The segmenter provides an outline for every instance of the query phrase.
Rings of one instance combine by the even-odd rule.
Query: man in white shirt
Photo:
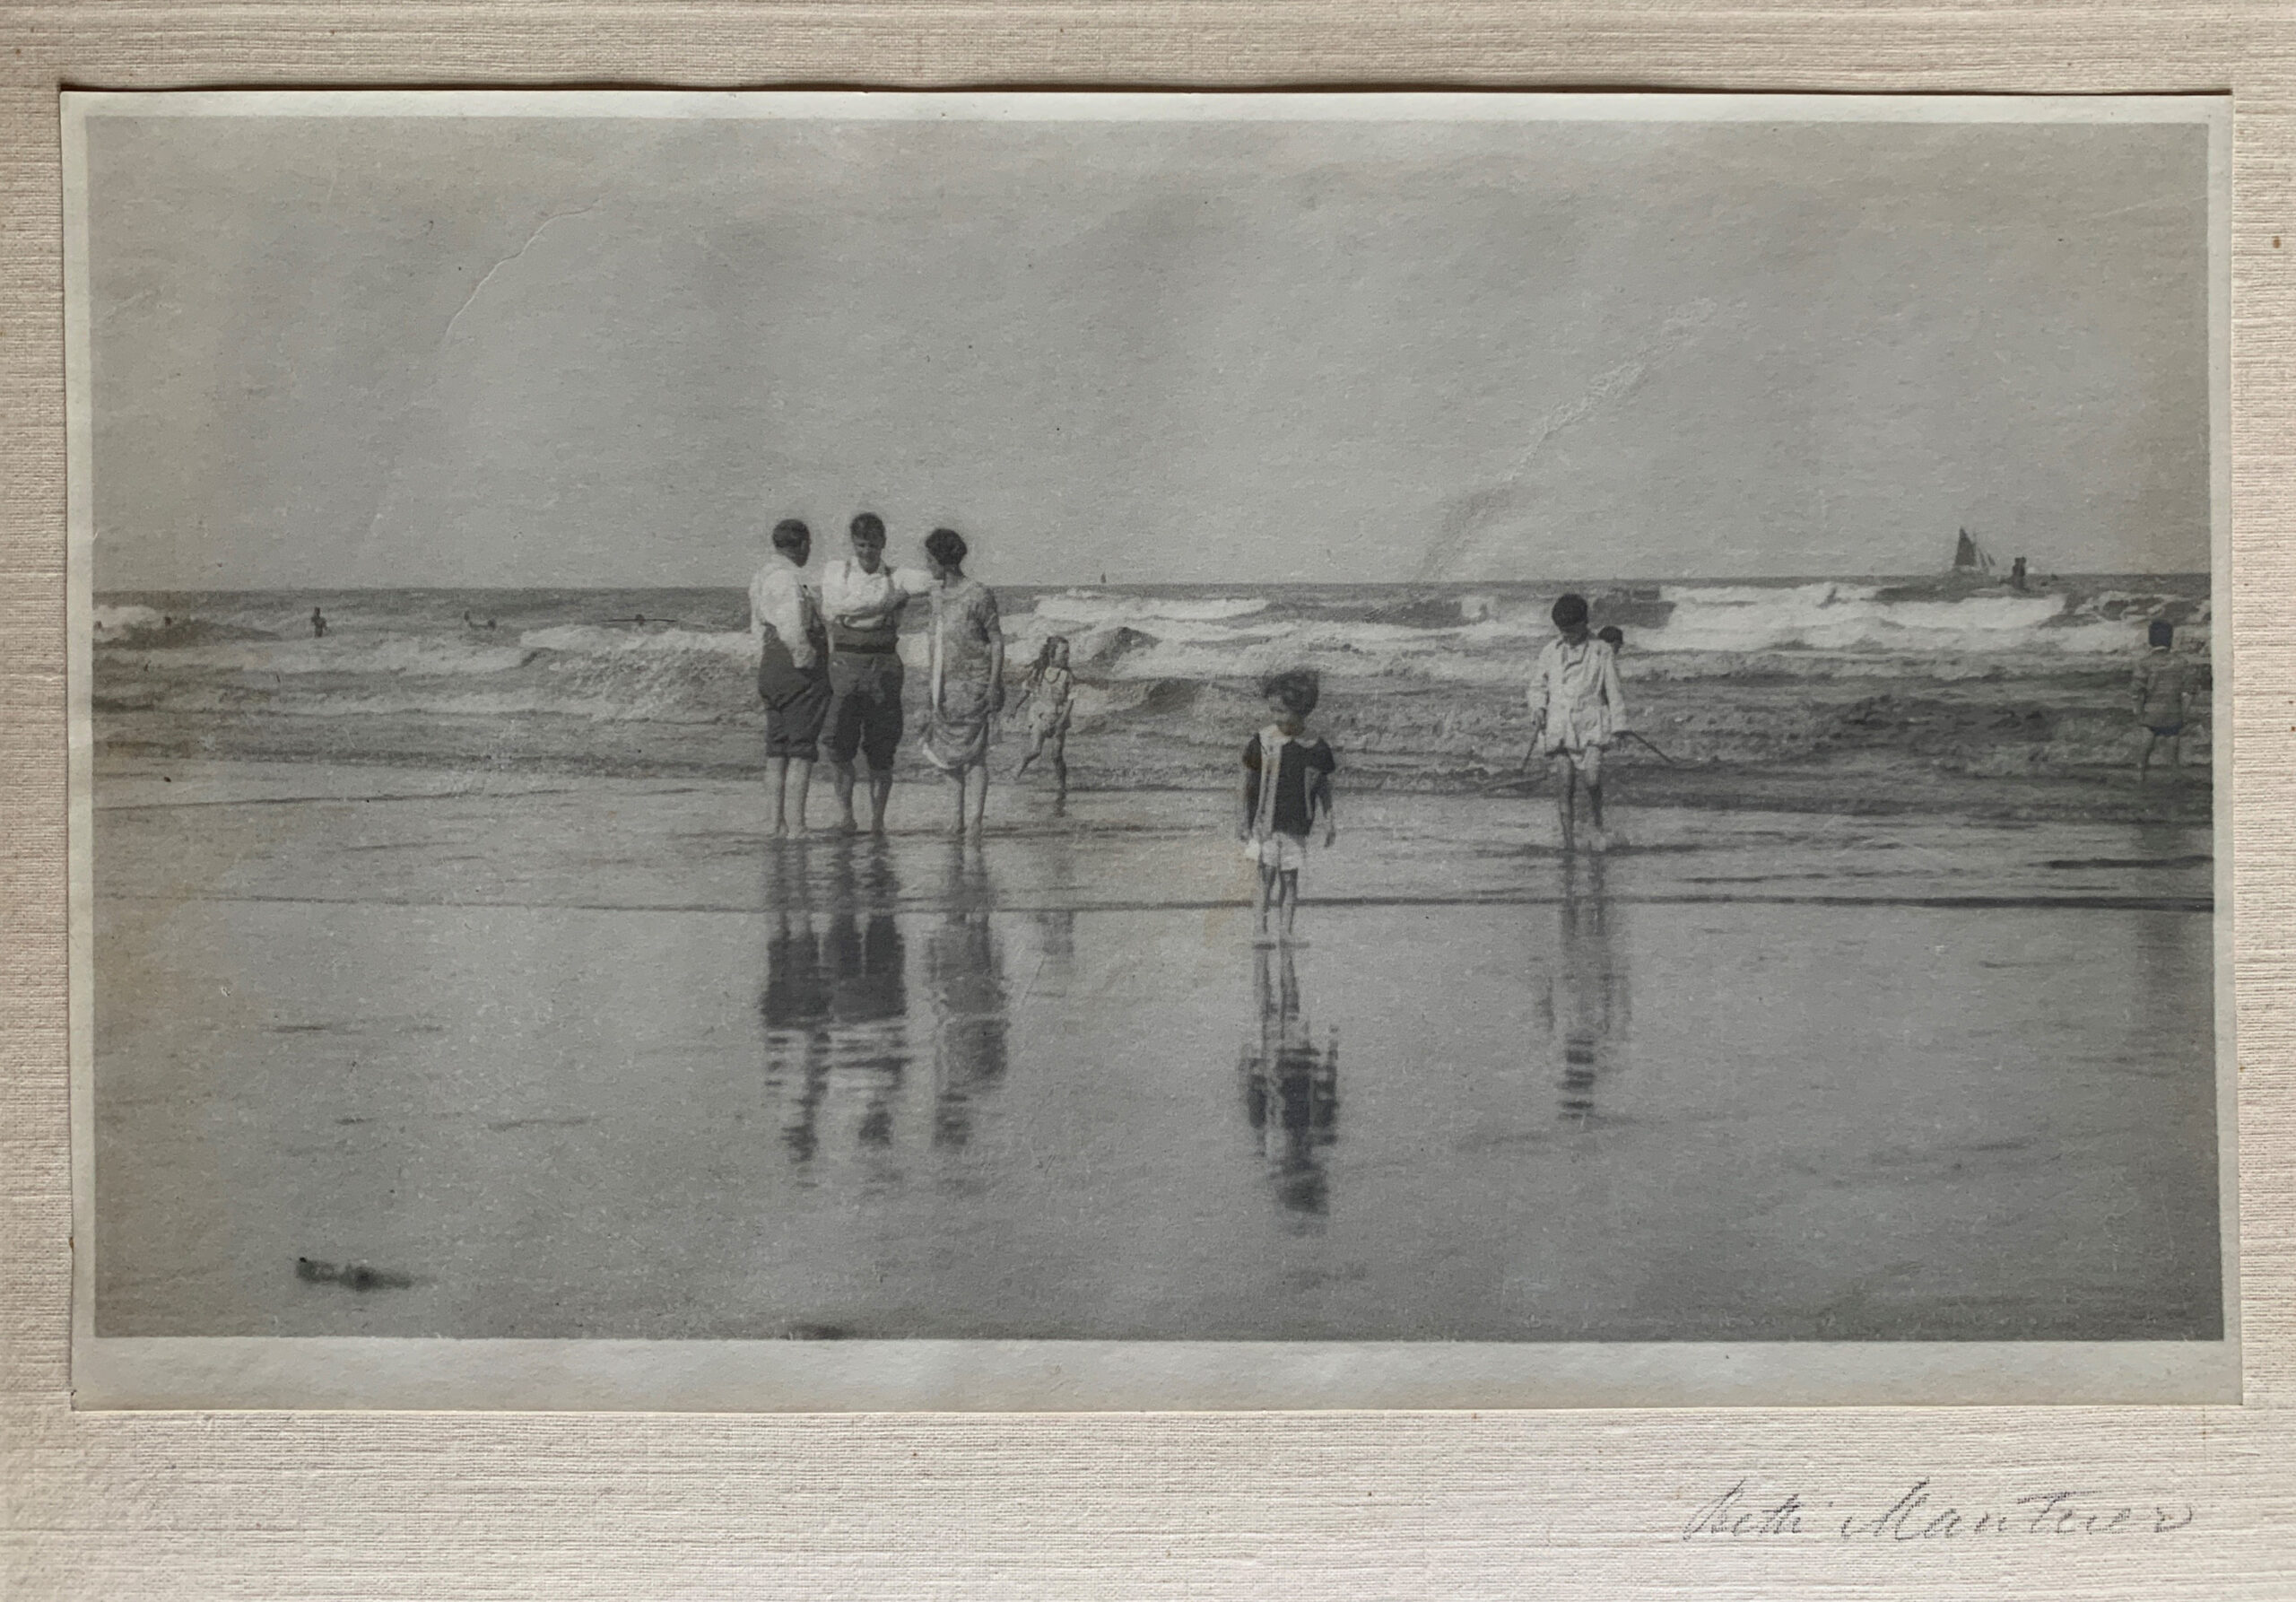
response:
[[[895,756],[903,731],[903,668],[898,651],[899,621],[906,603],[933,588],[930,576],[910,570],[896,570],[884,563],[885,526],[874,513],[862,512],[852,518],[849,533],[854,559],[826,563],[820,593],[831,645],[827,745],[842,814],[839,827],[848,832],[858,830],[853,805],[856,753],[867,760],[873,833],[883,835]]]
[[[786,816],[788,787],[795,769],[795,829],[804,832],[810,782],[831,699],[827,665],[822,657],[825,637],[815,600],[803,581],[802,569],[811,555],[811,533],[804,522],[787,518],[776,525],[771,536],[776,553],[756,574],[750,586],[751,633],[760,655],[759,690],[766,701],[766,774],[773,805],[771,833],[779,838],[791,832]]]
[[[1597,853],[1606,849],[1601,784],[1603,752],[1616,736],[1626,731],[1626,715],[1613,647],[1589,634],[1587,602],[1574,593],[1560,596],[1551,614],[1561,637],[1547,643],[1541,652],[1526,699],[1535,720],[1534,749],[1555,759],[1558,813],[1563,849],[1573,847],[1576,788],[1582,783],[1587,794],[1593,833],[1590,844]]]

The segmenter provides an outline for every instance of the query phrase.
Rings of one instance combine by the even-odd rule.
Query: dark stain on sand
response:
[[[336,1264],[300,1257],[296,1260],[296,1277],[308,1283],[337,1284],[357,1292],[411,1287],[414,1283],[413,1277],[404,1273],[361,1264]]]

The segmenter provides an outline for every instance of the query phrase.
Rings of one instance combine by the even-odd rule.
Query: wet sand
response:
[[[1256,950],[1224,797],[1181,790],[1081,795],[1057,817],[1043,792],[995,791],[990,839],[962,849],[936,834],[946,791],[904,786],[890,840],[768,840],[754,783],[111,759],[97,797],[97,1328],[101,1335],[1603,1339],[2203,1338],[2219,1335],[2208,831],[2187,825],[1622,808],[1626,849],[1597,863],[1558,857],[1543,799],[1387,795],[1344,798],[1340,847],[1311,857],[1298,953]]]

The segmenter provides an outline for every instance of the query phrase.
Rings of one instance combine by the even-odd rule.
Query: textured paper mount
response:
[[[84,119],[105,116],[393,115],[731,118],[1379,118],[1910,121],[2163,120],[2205,125],[2210,139],[2213,529],[2216,617],[2232,616],[2229,431],[2229,105],[2220,99],[2052,100],[1408,95],[1327,97],[557,94],[509,91],[484,94],[71,95],[65,101],[65,247],[70,498],[71,1035],[76,1241],[73,1383],[79,1407],[647,1408],[650,1410],[1457,1408],[1731,1405],[2225,1403],[2240,1396],[2231,938],[2231,788],[2221,776],[2215,791],[2220,1197],[2227,1338],[2220,1342],[1546,1345],[883,1341],[822,1343],[101,1337],[94,1335],[91,1065],[91,455]],[[2218,631],[2215,727],[2232,728],[2227,631]],[[2229,736],[2220,736],[2219,776],[2231,773]]]

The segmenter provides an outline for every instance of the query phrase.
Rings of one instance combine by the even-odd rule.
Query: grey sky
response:
[[[89,120],[99,588],[740,583],[781,515],[838,532],[855,509],[879,509],[904,551],[938,521],[963,529],[998,582],[1864,573],[1942,567],[1958,526],[2046,570],[2200,570],[2207,565],[2206,130],[2197,126],[1584,123],[819,123],[748,120],[102,118]]]

